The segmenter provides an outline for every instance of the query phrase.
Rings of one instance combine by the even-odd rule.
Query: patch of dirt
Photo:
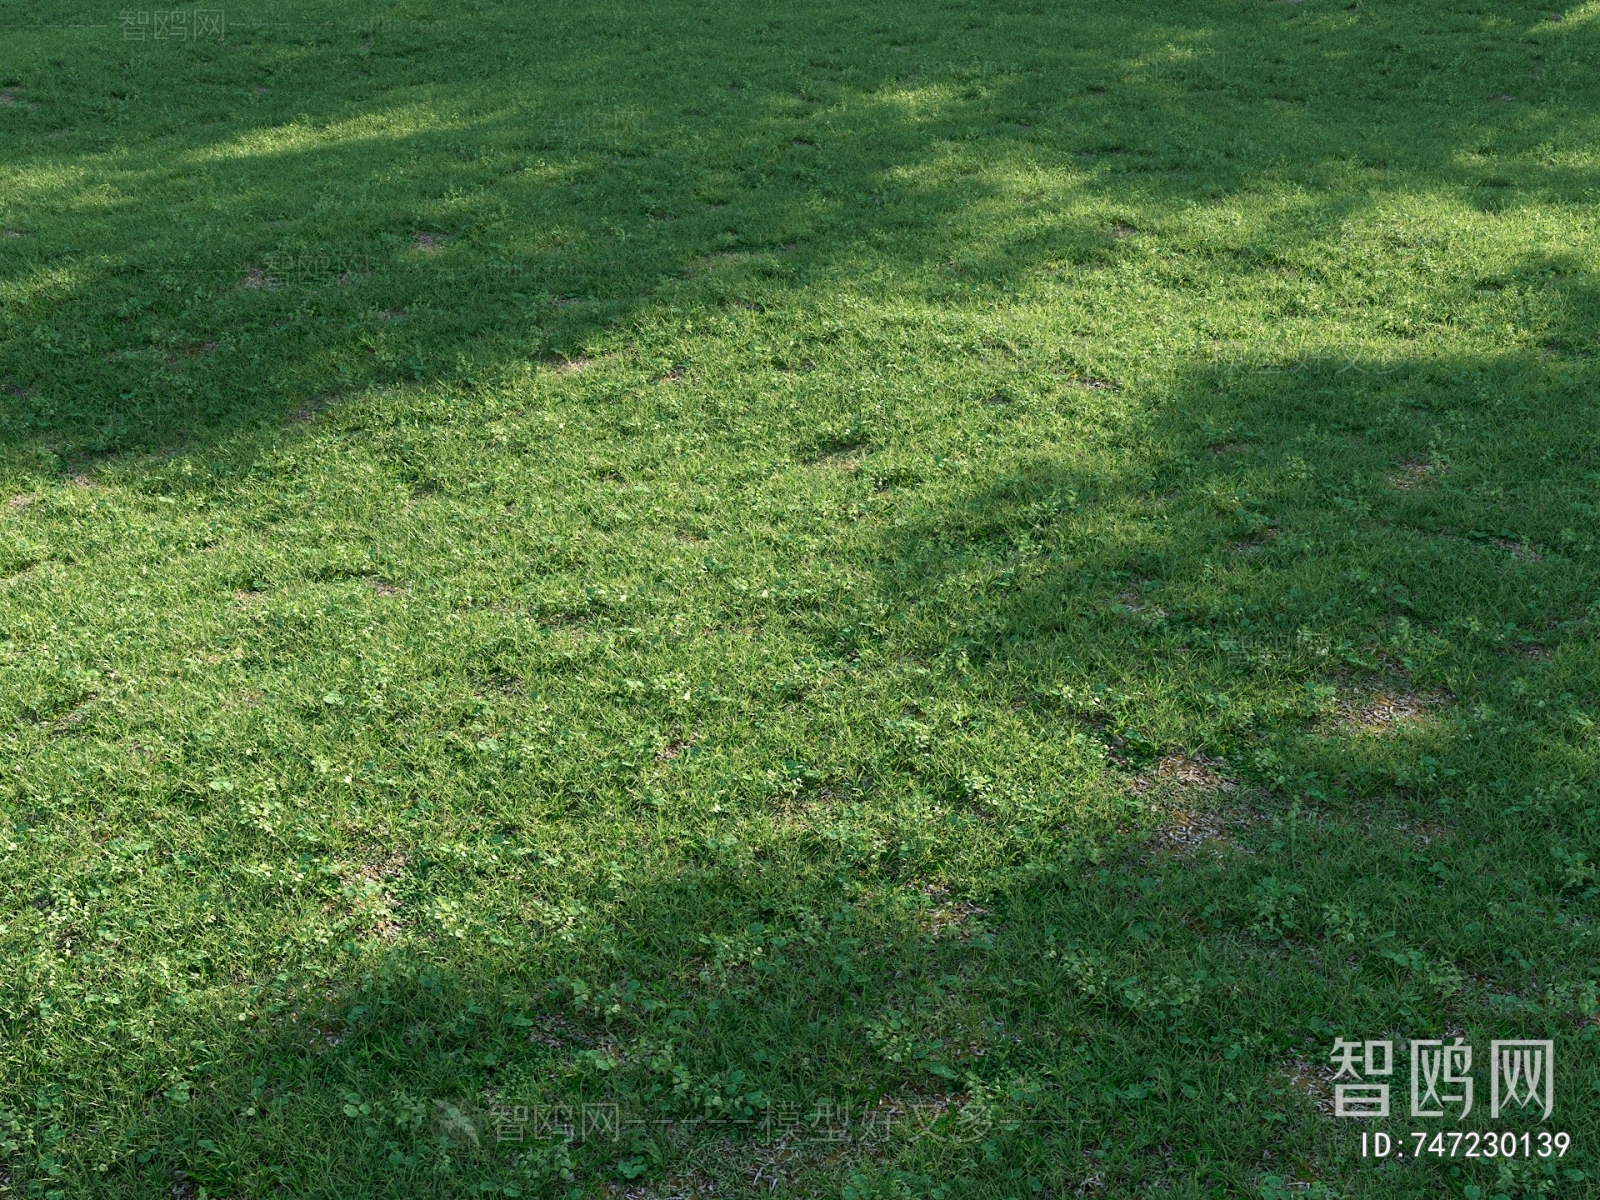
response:
[[[36,496],[32,494],[20,494],[10,498],[6,503],[7,510],[20,511],[29,507],[36,501]]]
[[[1219,797],[1237,791],[1237,784],[1225,774],[1227,763],[1223,760],[1205,756],[1170,753],[1134,776],[1128,787],[1134,795],[1149,797],[1152,810],[1162,822],[1151,843],[1155,853],[1187,853],[1208,844],[1225,842],[1228,837],[1228,822],[1209,806]]]
[[[1122,222],[1116,222],[1111,229],[1111,237],[1118,239],[1125,239],[1138,231],[1132,226]]]
[[[1533,562],[1543,561],[1544,555],[1529,542],[1516,542],[1505,538],[1493,537],[1488,539],[1492,544],[1505,551],[1514,558],[1524,561]]]
[[[350,885],[362,880],[380,880],[390,878],[401,873],[407,865],[408,857],[404,851],[394,850],[382,858],[361,864],[345,876],[343,881]]]
[[[400,935],[403,929],[394,912],[401,906],[396,898],[380,885],[400,875],[405,867],[408,858],[403,851],[393,851],[385,857],[361,864],[341,874],[341,883],[352,894],[356,913],[366,919],[366,929],[371,936],[384,940],[392,939]]]
[[[550,364],[555,371],[564,374],[573,374],[580,373],[586,370],[592,365],[592,361],[588,358],[580,355],[576,357],[553,360]]]
[[[1293,1089],[1309,1099],[1318,1112],[1326,1116],[1332,1116],[1335,1110],[1333,1086],[1334,1067],[1330,1064],[1314,1064],[1296,1056],[1283,1065],[1283,1072]]]
[[[1440,697],[1402,693],[1380,693],[1366,697],[1360,702],[1340,706],[1346,724],[1358,730],[1371,734],[1385,733],[1404,723],[1425,720],[1430,711],[1443,701]]]
[[[1159,853],[1184,853],[1196,850],[1209,843],[1227,841],[1228,830],[1226,823],[1214,814],[1181,809],[1169,809],[1164,812],[1167,821],[1156,834],[1152,847]]]
[[[241,603],[247,603],[265,601],[268,592],[264,589],[247,588],[239,590],[234,593],[235,600]]]
[[[1436,841],[1449,841],[1452,833],[1444,826],[1428,823],[1414,825],[1400,824],[1396,827],[1402,832],[1412,835],[1419,846],[1427,846]]]
[[[1073,381],[1073,385],[1084,390],[1116,390],[1115,382],[1092,375],[1079,375]]]
[[[1520,1002],[1526,999],[1518,993],[1502,986],[1489,978],[1470,971],[1461,971],[1462,979],[1481,990],[1484,995],[1501,1001]]]
[[[435,253],[446,242],[451,238],[451,234],[436,232],[418,232],[413,235],[415,247],[427,253]]]
[[[681,381],[685,376],[685,370],[680,366],[674,366],[657,379],[657,383],[667,383]]]
[[[1227,548],[1230,553],[1243,556],[1251,556],[1259,553],[1278,536],[1279,532],[1276,528],[1269,528],[1263,530],[1251,539],[1229,544]]]
[[[1231,792],[1238,786],[1223,773],[1227,766],[1225,760],[1199,755],[1192,756],[1174,752],[1163,756],[1154,764],[1134,777],[1130,789],[1136,794],[1178,788],[1214,792],[1218,791]]]
[[[9,238],[23,238],[25,234],[16,230],[6,229],[0,231],[0,237]]]
[[[292,424],[304,424],[311,421],[332,403],[334,397],[328,396],[315,396],[307,399],[301,407],[287,413],[285,419]]]
[[[1156,620],[1164,619],[1167,615],[1165,610],[1157,606],[1148,606],[1138,592],[1132,590],[1117,594],[1118,603],[1131,612]]]
[[[1211,445],[1208,450],[1214,455],[1228,455],[1247,452],[1250,448],[1249,444],[1241,443],[1225,442]]]
[[[251,290],[274,286],[263,268],[258,267],[249,267],[238,285],[241,289]]]
[[[375,577],[368,577],[367,581],[369,585],[376,594],[382,596],[401,596],[406,595],[408,590],[405,586]]]
[[[855,457],[830,457],[815,460],[812,465],[831,470],[836,470],[852,474],[858,472],[861,468],[862,464],[860,459]]]
[[[610,1182],[601,1189],[608,1200],[699,1200],[703,1197],[713,1197],[722,1195],[715,1181],[696,1171],[683,1174],[674,1174],[654,1183],[630,1186]]]
[[[934,939],[952,936],[963,942],[968,941],[978,933],[983,931],[982,918],[989,915],[990,910],[973,902],[948,899],[948,887],[930,883],[920,889],[924,895],[933,900],[934,904],[922,915],[922,930]]]

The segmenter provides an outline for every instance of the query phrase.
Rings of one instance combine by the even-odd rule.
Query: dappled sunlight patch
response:
[[[85,288],[92,287],[95,281],[81,263],[43,265],[28,275],[0,280],[0,300],[22,307],[37,303],[65,303],[82,294]],[[31,388],[27,395],[36,394]],[[8,390],[9,395],[19,394]]]
[[[252,130],[229,140],[198,148],[182,156],[180,162],[196,165],[242,158],[286,155],[341,145],[394,142],[420,134],[462,128],[465,122],[452,116],[442,104],[418,104],[376,112],[366,112],[350,119],[319,126],[299,121]],[[254,89],[257,95],[269,95],[270,89],[256,84]]]

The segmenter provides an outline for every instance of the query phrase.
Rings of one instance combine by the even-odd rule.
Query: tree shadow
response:
[[[1273,55],[1247,67],[1217,21],[1170,10],[1155,19],[1107,16],[1094,41],[1049,39],[1077,27],[1069,15],[1019,10],[977,21],[886,7],[862,46],[837,45],[827,6],[801,15],[726,15],[715,40],[689,15],[656,9],[616,27],[556,19],[560,31],[507,56],[518,27],[500,9],[420,25],[375,14],[354,24],[328,11],[276,24],[241,15],[236,44],[132,45],[90,34],[70,81],[47,55],[54,29],[18,47],[13,96],[41,98],[16,116],[12,169],[19,204],[0,249],[12,331],[0,355],[4,447],[16,469],[70,470],[98,455],[195,447],[375,388],[483,383],[517,363],[575,357],[633,328],[641,310],[703,300],[706,289],[686,282],[726,255],[756,255],[755,269],[804,287],[865,269],[936,273],[928,297],[1007,287],[1038,267],[1125,260],[1108,237],[1130,200],[1178,215],[1192,203],[1282,190],[1278,227],[1248,230],[1232,252],[1269,266],[1387,196],[1442,189],[1488,205],[1578,199],[1590,176],[1564,159],[1533,153],[1574,120],[1571,101],[1511,109],[1495,98],[1373,113],[1367,90],[1393,73],[1388,51],[1352,74],[1347,57],[1383,44],[1381,21],[1292,15],[1247,42],[1282,49],[1304,34],[1291,84]],[[1244,121],[1272,114],[1299,143],[1291,170],[1272,143],[1245,143],[1207,124],[1211,108]],[[1012,183],[1043,154],[1059,167],[1020,215]],[[1405,138],[1405,162],[1372,169],[1365,187],[1348,186],[1384,138]],[[667,74],[636,57],[638,46],[677,38],[682,69]],[[1443,92],[1479,84],[1459,63],[1432,78]],[[482,69],[465,81],[448,73],[452,53],[479,57]],[[1555,25],[1529,31],[1553,56],[1568,33]],[[1019,47],[1005,31],[1042,28],[1042,44]],[[196,81],[174,101],[163,84],[178,71]],[[1275,92],[1319,96],[1318,112]],[[142,109],[146,143],[128,141]],[[1416,54],[1454,43],[1437,33]]]

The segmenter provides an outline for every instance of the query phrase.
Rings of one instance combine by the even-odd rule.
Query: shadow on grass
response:
[[[1108,417],[1107,449],[1066,465],[1039,459],[928,505],[881,547],[880,588],[894,619],[872,649],[931,671],[966,713],[914,712],[900,723],[922,729],[897,760],[860,764],[877,812],[804,779],[728,834],[655,842],[650,808],[619,816],[615,837],[653,847],[626,870],[565,872],[555,850],[523,920],[454,937],[450,912],[410,913],[404,947],[388,947],[348,888],[328,901],[352,911],[351,943],[319,978],[264,983],[237,1022],[195,1023],[192,1043],[155,1056],[107,1194],[150,1195],[204,1185],[213,1194],[341,1195],[355,1178],[373,1195],[534,1194],[639,1177],[658,1190],[834,1186],[839,1176],[959,1181],[974,1194],[1000,1196],[1017,1170],[1065,1189],[1100,1171],[1133,1186],[1161,1179],[1243,1187],[1282,1141],[1273,1120],[1291,1121],[1308,1162],[1330,1162],[1341,1145],[1313,1108],[1327,1029],[1462,1028],[1477,1036],[1568,1036],[1583,1019],[1586,974],[1553,912],[1580,923],[1592,907],[1560,865],[1582,860],[1593,831],[1589,729],[1598,675],[1588,644],[1595,530],[1572,510],[1600,444],[1585,361],[1515,353],[1493,359],[1209,365],[1192,371],[1167,395]],[[1085,761],[1105,761],[1113,793],[1063,800],[1028,791],[965,745],[972,715],[1077,731]],[[1175,785],[1156,765],[1176,754],[1237,787]],[[996,865],[979,876],[951,876],[973,829]],[[812,626],[820,654],[860,636],[824,612]],[[405,864],[416,881],[453,861],[438,851]],[[1165,840],[1176,816],[1202,836],[1197,850]],[[834,1140],[827,1115],[848,1102],[858,1124]],[[1581,1082],[1593,1053],[1574,1038],[1567,1063]]]
[[[90,41],[70,81],[47,55],[55,29],[15,48],[18,95],[40,94],[38,109],[13,105],[18,236],[0,243],[11,333],[0,353],[4,442],[14,470],[71,471],[104,454],[203,448],[227,432],[282,420],[372,388],[491,383],[515,363],[575,357],[626,336],[641,311],[717,301],[705,268],[727,253],[765,255],[760,269],[778,278],[846,277],[878,256],[900,271],[944,271],[929,295],[1008,287],[1041,265],[1112,263],[1123,257],[1105,236],[1132,205],[1170,211],[1263,189],[1286,189],[1276,219],[1228,249],[1243,269],[1267,268],[1388,198],[1446,190],[1492,206],[1576,200],[1590,177],[1564,160],[1531,153],[1552,129],[1594,119],[1566,92],[1558,105],[1507,107],[1457,66],[1438,74],[1421,104],[1374,110],[1362,89],[1401,88],[1408,55],[1438,55],[1462,35],[1437,32],[1398,54],[1369,17],[1290,16],[1236,28],[1174,8],[1136,18],[1103,14],[1090,30],[1069,11],[994,14],[977,24],[950,12],[883,6],[861,42],[835,45],[839,11],[825,5],[780,18],[722,12],[710,27],[671,7],[644,8],[622,28],[564,14],[526,41],[513,15],[497,9],[426,27],[367,13],[357,27],[325,11],[304,26],[241,19],[238,44],[133,47]],[[1076,210],[1017,216],[1009,187],[1036,171],[1040,155],[1069,177]],[[1360,71],[1298,45],[1302,35],[1370,55]],[[637,52],[656,43],[679,47],[674,71],[659,70]],[[1254,50],[1294,46],[1295,71],[1286,73]],[[1531,32],[1554,55],[1566,34],[1540,26]],[[1487,68],[1512,70],[1523,51],[1504,50]],[[115,124],[87,96],[111,92]],[[171,78],[185,71],[193,86],[172,99]],[[1279,153],[1278,138],[1295,139],[1293,164]]]

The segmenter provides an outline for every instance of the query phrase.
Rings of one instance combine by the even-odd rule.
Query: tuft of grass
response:
[[[1590,1195],[1595,1122],[1600,522],[1594,13],[1499,5],[943,3],[332,4],[227,9],[222,37],[175,37],[50,1],[2,10],[0,136],[0,1196],[831,1196],[871,1198]],[[1357,1123],[1329,1116],[1331,1039],[1455,1036],[1476,1045],[1482,1129],[1491,1037],[1555,1038],[1562,1161],[1362,1160]]]

